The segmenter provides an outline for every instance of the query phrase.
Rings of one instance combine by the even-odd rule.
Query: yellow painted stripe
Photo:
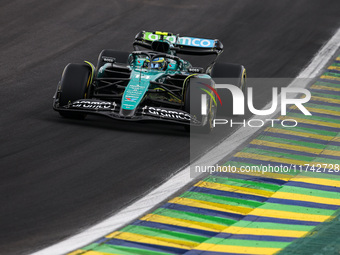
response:
[[[331,141],[340,142],[340,137],[333,137],[335,138]]]
[[[331,136],[319,135],[315,134],[302,132],[298,131],[293,131],[284,129],[274,128],[268,128],[264,131],[270,132],[284,134],[297,136],[311,138],[328,141],[332,140],[334,138]],[[339,140],[340,142],[340,139]]]
[[[177,197],[169,201],[169,203],[172,203],[201,208],[225,212],[229,212],[243,214],[247,214],[254,209],[252,208],[237,206],[235,206],[217,203],[210,202],[206,201],[192,199],[179,197]]]
[[[340,71],[340,66],[330,66],[329,65],[328,70],[335,70]]]
[[[113,252],[107,253],[95,251],[89,251],[81,250],[77,250],[71,253],[68,253],[68,255],[120,255],[117,253],[111,253]]]
[[[202,244],[198,246],[195,250],[204,251],[223,252],[227,252],[229,251],[233,253],[245,254],[264,255],[274,254],[280,251],[282,249],[280,248],[273,248],[253,247],[242,246],[226,245],[218,245],[206,243],[202,243]]]
[[[340,111],[329,110],[323,109],[318,108],[306,107],[307,110],[313,113],[318,113],[332,115],[336,116],[340,116]],[[293,106],[289,108],[293,109],[297,109],[297,107],[295,106]]]
[[[308,231],[284,230],[286,229],[275,229],[255,228],[249,228],[243,227],[231,226],[221,232],[233,234],[237,234],[250,235],[269,236],[292,237],[294,237],[298,238],[302,237],[308,233]]]
[[[249,143],[253,144],[277,148],[292,150],[297,151],[302,151],[315,154],[320,154],[322,151],[322,149],[319,149],[302,146],[293,145],[280,143],[266,141],[264,140],[259,140],[255,139]]]
[[[340,124],[330,122],[318,121],[311,119],[296,118],[295,116],[294,118],[287,116],[281,116],[278,118],[282,120],[289,119],[294,119],[298,122],[309,124],[323,126],[329,127],[340,128]]]
[[[336,58],[336,61],[340,61],[340,56]]]
[[[67,254],[69,255],[76,255],[83,254],[86,252],[83,250],[77,250],[75,251],[74,251],[70,253]]]
[[[323,75],[319,78],[324,79],[326,79],[340,81],[340,77],[331,76],[327,75]]]
[[[335,156],[339,156],[340,158],[340,151],[326,150],[325,150],[320,154]]]
[[[118,233],[113,237],[116,239],[135,242],[151,244],[156,245],[165,246],[184,249],[191,249],[197,246],[199,243],[195,242],[166,238],[154,236],[149,236],[138,234],[125,232],[121,232],[117,231]]]
[[[309,195],[301,194],[286,192],[279,191],[274,194],[273,194],[272,198],[288,199],[289,200],[302,201],[318,203],[334,205],[340,205],[340,199],[328,198],[315,196]]]
[[[332,91],[340,91],[340,88],[331,87],[318,85],[314,85],[310,87],[312,88],[311,89],[327,90]]]
[[[246,158],[260,160],[264,161],[277,162],[282,163],[299,165],[310,164],[310,162],[306,161],[296,160],[278,157],[266,156],[266,155],[250,153],[239,152],[237,153],[236,153],[234,157]],[[319,163],[313,162],[314,164],[318,164]]]
[[[322,222],[326,221],[327,219],[331,217],[332,216],[324,215],[307,214],[303,213],[291,212],[278,210],[255,208],[251,213],[251,215],[253,215],[265,217],[279,218],[284,219],[289,219],[305,221]]]
[[[313,96],[312,95],[311,100],[318,101],[327,102],[336,104],[340,104],[340,100],[336,99],[329,98],[325,97],[321,97]]]
[[[337,116],[340,116],[340,112],[338,111],[331,110],[321,109],[316,108],[306,107],[308,111],[309,110],[311,112],[325,114]]]
[[[208,182],[201,181],[196,184],[195,185],[195,186],[218,190],[235,192],[243,194],[248,194],[255,195],[253,194],[260,195],[266,197],[270,197],[274,192],[256,189],[249,188],[237,186],[223,184]]]
[[[139,219],[141,220],[160,223],[178,226],[193,228],[197,229],[210,231],[215,232],[220,231],[226,228],[228,226],[201,222],[182,219],[174,218],[171,217],[154,214],[149,214]]]

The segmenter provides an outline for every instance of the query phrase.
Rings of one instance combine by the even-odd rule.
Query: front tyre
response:
[[[246,95],[246,71],[244,66],[238,64],[222,63],[216,63],[213,68],[211,72],[211,76],[215,81],[217,83],[221,82],[227,84],[231,84],[235,85],[242,90],[243,94]],[[230,91],[221,90],[221,93],[219,93],[223,106],[218,109],[218,115],[223,116],[233,116],[233,99],[232,95]],[[215,78],[220,78],[220,82],[218,79]],[[245,100],[246,102],[246,97]]]
[[[91,75],[91,69],[88,65],[84,64],[69,64],[65,67],[60,84],[59,97],[59,107],[65,106],[72,102],[77,100],[86,98],[89,85],[90,85]],[[86,116],[86,114],[79,112],[62,111],[62,110],[58,112],[62,116],[67,118],[84,119]]]
[[[213,122],[215,117],[216,107],[213,100],[210,95],[206,95],[206,101],[202,102],[202,98],[201,95],[205,93],[202,88],[207,91],[214,96],[212,91],[208,88],[201,84],[207,84],[211,87],[213,83],[208,79],[197,79],[193,78],[188,81],[185,93],[185,97],[184,110],[190,114],[194,118],[202,124],[201,126],[184,126],[188,131],[192,131],[196,133],[202,133],[206,134],[210,133],[213,129]],[[206,106],[207,111],[206,115],[202,115],[202,103]]]

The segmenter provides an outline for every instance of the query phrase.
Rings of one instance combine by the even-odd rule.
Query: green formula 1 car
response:
[[[163,32],[148,32],[142,31],[136,35],[133,45],[135,51],[129,52],[116,51],[107,49],[101,52],[96,66],[86,61],[82,64],[69,64],[65,67],[54,97],[53,108],[64,117],[82,119],[88,114],[96,114],[106,116],[115,119],[131,121],[146,120],[155,120],[179,123],[187,127],[194,127],[205,132],[210,132],[213,127],[213,120],[216,114],[219,96],[216,92],[214,78],[236,78],[239,87],[244,88],[245,68],[241,65],[222,63],[216,63],[216,59],[223,51],[223,44],[218,40],[205,39],[190,37],[183,37]],[[201,59],[208,57],[213,58],[206,67],[193,65],[188,60],[182,59],[179,55]]]

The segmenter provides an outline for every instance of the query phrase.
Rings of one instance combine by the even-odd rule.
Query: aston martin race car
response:
[[[244,91],[245,83],[245,68],[241,65],[222,63],[216,63],[217,58],[223,51],[223,44],[218,40],[206,39],[191,37],[183,37],[165,32],[147,32],[143,31],[137,34],[133,43],[134,51],[126,52],[106,49],[101,52],[96,66],[87,61],[81,64],[68,64],[64,70],[53,99],[53,107],[62,117],[82,119],[88,114],[95,114],[126,121],[155,120],[178,123],[187,127],[191,127],[208,133],[212,130],[217,108],[217,102],[221,100],[215,89],[215,78],[233,77],[237,79],[237,85]],[[194,57],[201,59],[208,56],[213,59],[208,63],[200,66],[194,65],[187,58]],[[187,56],[186,60],[179,56]]]

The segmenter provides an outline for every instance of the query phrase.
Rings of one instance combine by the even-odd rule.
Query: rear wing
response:
[[[170,49],[171,50],[181,54],[196,55],[210,55],[214,54],[218,55],[223,52],[223,44],[219,40],[215,39],[214,40],[210,39],[205,39],[193,37],[180,37],[179,34],[175,35],[171,33],[163,32],[155,31],[157,32],[148,32],[142,31],[136,35],[133,45],[137,51],[138,50],[138,45],[151,50],[151,45],[153,41],[159,40],[163,40],[167,41],[171,44]]]

